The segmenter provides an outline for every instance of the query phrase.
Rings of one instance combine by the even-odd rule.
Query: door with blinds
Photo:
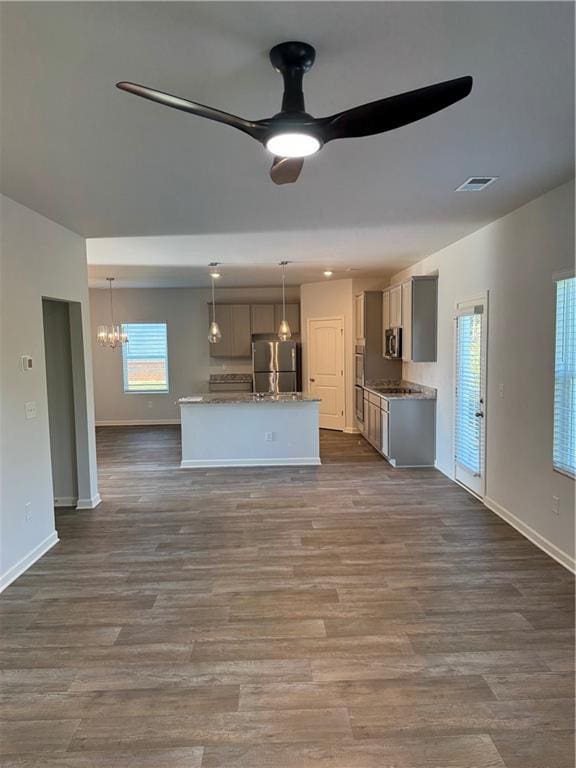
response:
[[[458,304],[455,316],[455,385],[454,418],[455,479],[479,497],[483,497],[485,493],[485,466],[486,462],[485,441],[486,407],[486,331],[487,300],[483,299]]]

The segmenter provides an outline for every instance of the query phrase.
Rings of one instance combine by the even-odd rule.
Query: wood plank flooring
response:
[[[1,595],[1,765],[9,768],[574,768],[574,585],[571,575],[436,470],[393,470],[360,437],[327,432],[321,438],[322,467],[203,470],[179,470],[179,428],[100,428],[97,439],[103,504],[94,511],[63,511],[56,517],[61,543]]]

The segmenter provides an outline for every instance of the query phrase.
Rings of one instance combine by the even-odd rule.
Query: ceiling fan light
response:
[[[271,153],[278,157],[294,158],[310,156],[315,153],[320,149],[321,145],[319,140],[313,136],[303,133],[283,133],[274,135],[267,140],[266,147]]]

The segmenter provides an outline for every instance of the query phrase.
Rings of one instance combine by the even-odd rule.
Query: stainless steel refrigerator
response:
[[[299,343],[292,341],[254,340],[252,344],[253,374],[253,392],[258,393],[270,393],[293,392],[299,391],[300,385],[299,366],[300,356]]]

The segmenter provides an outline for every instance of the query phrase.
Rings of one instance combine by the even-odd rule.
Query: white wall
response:
[[[565,562],[574,558],[574,481],[552,470],[555,292],[554,273],[574,266],[574,183],[567,183],[394,276],[392,282],[400,282],[411,274],[439,273],[438,327],[438,363],[404,364],[404,379],[437,387],[437,467],[453,477],[453,314],[456,302],[471,298],[487,290],[489,294],[486,427],[487,443],[486,492],[488,504]],[[552,511],[552,495],[560,497],[560,516],[555,516]],[[499,384],[504,384],[504,398],[499,397]]]
[[[353,279],[339,279],[301,285],[301,314],[303,389],[308,392],[308,381],[307,350],[308,346],[307,331],[308,319],[321,318],[344,317],[345,373],[345,430],[350,431],[355,430],[354,385],[354,350],[353,307]]]
[[[208,324],[208,303],[211,299],[211,291],[204,289],[153,288],[149,289],[114,289],[114,311],[118,322],[167,322],[170,392],[166,394],[126,394],[123,390],[122,353],[120,349],[113,350],[93,344],[94,387],[96,408],[97,423],[179,420],[179,408],[174,404],[179,397],[208,390],[209,373],[252,373],[251,359],[210,359],[207,336]],[[268,288],[236,289],[217,286],[216,302],[261,303],[277,303],[281,301],[281,288]],[[109,323],[109,296],[107,290],[90,289],[92,327],[94,335],[98,325]],[[299,301],[299,287],[286,287],[286,301]]]
[[[84,239],[4,196],[0,196],[1,236],[0,289],[1,360],[0,381],[1,397],[0,420],[1,474],[0,503],[0,587],[8,583],[56,541],[54,518],[42,309],[42,297],[78,302],[82,312],[83,349],[85,353],[76,364],[84,367],[74,375],[86,381],[86,396],[82,413],[76,415],[84,428],[78,446],[85,470],[79,477],[80,493],[97,503],[97,493],[88,297],[86,258]],[[20,355],[33,355],[34,370],[24,373],[20,366]],[[28,401],[36,401],[37,418],[26,421],[24,404]],[[30,502],[31,519],[26,520],[25,503]]]

